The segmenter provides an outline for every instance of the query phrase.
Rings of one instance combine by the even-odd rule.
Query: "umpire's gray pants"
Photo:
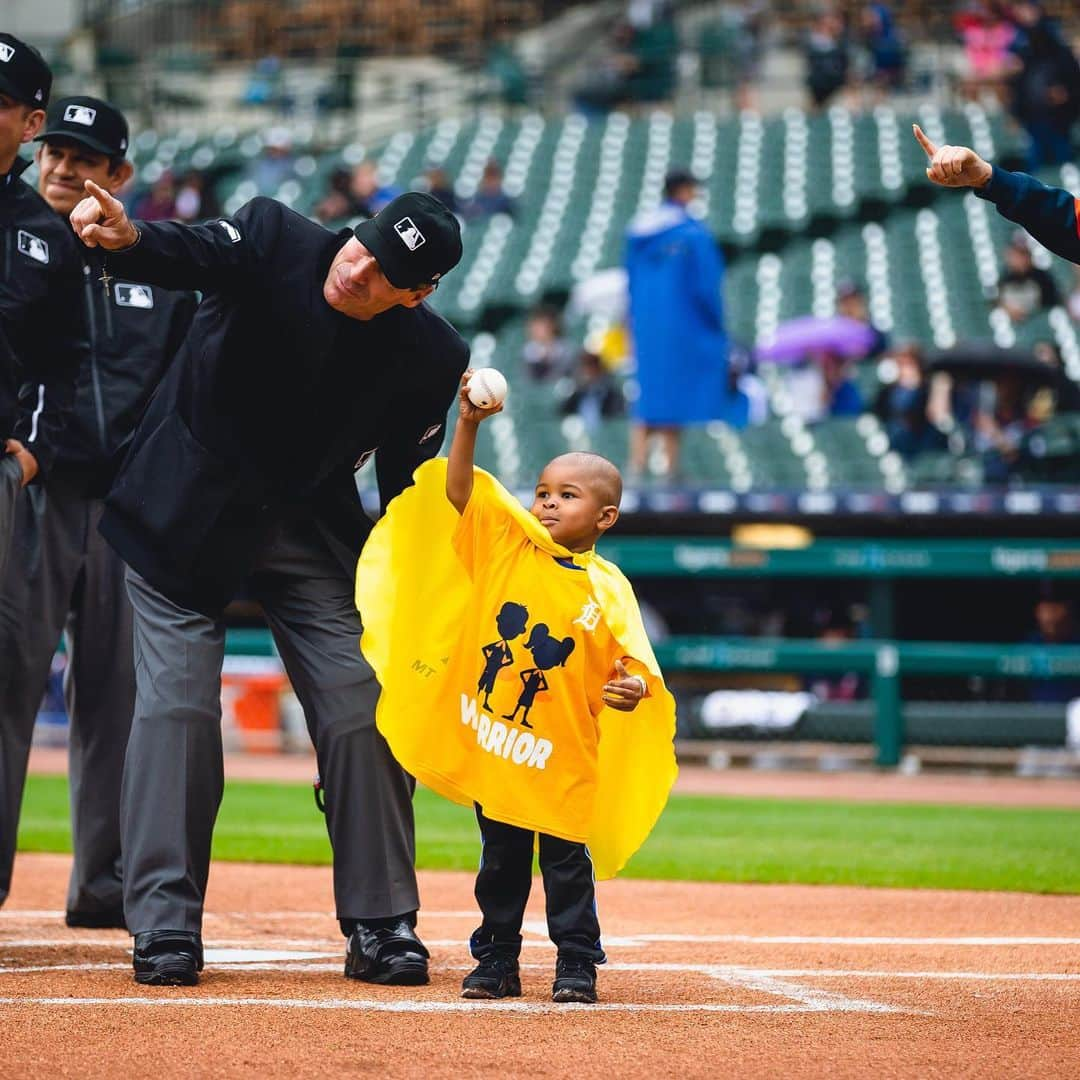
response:
[[[249,585],[261,603],[289,677],[303,707],[324,787],[327,826],[334,853],[334,889],[338,918],[343,920],[377,918],[415,911],[419,906],[414,867],[413,782],[396,762],[374,724],[379,683],[358,649],[362,626],[353,601],[354,583],[313,523],[281,525],[262,552]],[[132,934],[161,928],[200,932],[210,860],[212,831],[223,790],[220,679],[224,655],[225,623],[176,605],[129,569],[128,588],[135,615],[136,707],[124,770],[122,808],[124,899],[127,925]],[[269,837],[274,823],[265,822]]]
[[[68,654],[64,688],[70,721],[69,770],[74,858],[66,910],[92,914],[121,906],[119,799],[124,756],[134,703],[131,613],[124,586],[124,565],[96,530],[103,506],[56,476],[44,487],[32,484],[19,495],[8,564],[0,588],[0,899],[5,899],[10,886],[20,808],[34,723],[48,680],[52,658],[63,633]]]

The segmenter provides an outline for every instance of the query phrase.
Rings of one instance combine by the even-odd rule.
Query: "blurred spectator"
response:
[[[202,221],[216,213],[216,209],[212,196],[206,186],[205,177],[198,170],[190,170],[181,179],[176,191],[175,208],[177,220],[186,223],[193,223]]]
[[[591,62],[583,79],[572,92],[573,103],[576,110],[588,115],[605,112],[628,100],[630,96],[630,80],[638,65],[638,60],[633,51],[634,29],[627,21],[618,21],[614,27],[608,47]]]
[[[921,347],[917,343],[909,342],[897,348],[891,358],[895,367],[895,378],[881,386],[873,407],[889,438],[891,448],[907,460],[927,450],[941,450],[946,448],[946,440],[940,431],[929,422],[927,411],[929,393]]]
[[[764,32],[770,12],[767,0],[748,0],[740,5],[721,8],[716,20],[708,22],[702,27],[699,42],[701,83],[703,87],[732,89],[735,107],[739,110],[756,108],[755,88],[760,75]]]
[[[513,35],[508,30],[499,30],[488,51],[484,63],[486,73],[499,88],[499,98],[505,105],[527,105],[529,96],[529,84],[528,73],[514,45]]]
[[[171,220],[177,218],[176,193],[176,185],[172,172],[166,171],[151,185],[150,191],[136,201],[133,208],[133,218],[149,222]]]
[[[372,161],[365,161],[360,163],[353,169],[349,183],[350,215],[371,218],[403,192],[397,186],[380,184],[376,166]]]
[[[1004,251],[1005,272],[1000,276],[997,299],[997,303],[1014,323],[1020,323],[1042,310],[1046,310],[1061,303],[1061,297],[1053,277],[1047,270],[1035,266],[1026,235],[1017,232]]]
[[[887,335],[872,323],[864,291],[856,282],[848,279],[839,282],[837,286],[837,314],[864,324],[873,331],[875,338],[874,342],[863,358],[874,357],[884,352],[888,345]]]
[[[872,66],[871,78],[875,86],[882,91],[896,90],[904,83],[906,60],[906,50],[890,8],[884,3],[868,3],[860,11],[860,21],[863,40],[869,52]]]
[[[986,92],[1000,102],[1005,97],[1005,81],[1010,69],[1010,48],[1016,36],[1016,27],[1002,15],[999,5],[989,0],[975,0],[972,4],[956,16],[955,25],[962,39],[964,48],[964,65],[961,75],[963,93],[971,100],[977,100]]]
[[[427,191],[447,208],[451,213],[458,214],[460,210],[459,203],[453,185],[444,169],[438,166],[431,166],[425,172],[425,182]]]
[[[352,216],[352,202],[350,194],[350,171],[342,165],[334,169],[330,174],[326,193],[314,207],[314,215],[323,224],[339,221]]]
[[[632,29],[630,51],[634,61],[629,80],[629,95],[632,102],[651,103],[669,101],[675,92],[677,78],[676,64],[679,46],[677,29],[671,4],[665,0],[631,0],[627,9],[627,16]]]
[[[752,353],[744,347],[732,343],[729,354],[729,395],[730,407],[724,419],[733,427],[742,428],[765,423],[769,417],[768,389],[758,374]]]
[[[597,355],[587,350],[582,350],[579,357],[571,391],[561,402],[560,411],[563,415],[578,415],[583,419],[587,428],[591,430],[596,428],[602,419],[620,416],[625,412],[625,399],[613,376],[605,368]]]
[[[1067,306],[1069,314],[1073,321],[1080,323],[1080,264],[1074,267],[1074,279],[1073,286],[1067,301]]]
[[[288,112],[293,108],[294,101],[284,90],[284,78],[281,60],[276,56],[270,55],[259,59],[255,64],[241,99],[241,104],[250,105],[266,106]]]
[[[1044,165],[1062,164],[1072,159],[1070,130],[1080,115],[1080,64],[1054,22],[1046,15],[1040,4],[1027,0],[1012,6],[1011,15],[1019,31],[1012,47],[1019,69],[1011,81],[1012,100],[1010,108],[1029,136],[1028,171],[1034,172]]]
[[[526,370],[533,379],[539,381],[553,376],[558,377],[572,374],[574,364],[573,348],[562,336],[558,313],[553,308],[542,306],[531,311],[527,323],[527,339],[523,348],[522,357]]]
[[[839,91],[847,85],[849,74],[849,55],[847,38],[843,20],[836,12],[825,10],[817,16],[807,37],[805,49],[807,69],[806,84],[814,107],[820,109]]]
[[[287,180],[293,178],[295,162],[292,150],[292,137],[288,130],[282,127],[273,127],[266,134],[262,151],[252,162],[249,168],[249,178],[255,185],[259,194],[266,196],[275,196],[283,183]]]
[[[845,673],[807,674],[804,683],[806,689],[822,701],[855,701],[864,695],[861,676],[854,672]],[[820,627],[816,636],[821,644],[829,646],[842,646],[856,639],[856,628],[851,619],[842,613],[827,610],[817,613],[815,619]]]
[[[830,417],[842,417],[857,416],[866,409],[860,391],[851,377],[851,361],[835,354],[826,352],[820,356],[823,387],[823,412]]]
[[[1005,483],[1018,456],[1023,436],[1035,425],[1028,411],[1030,397],[1019,375],[1007,370],[991,382],[980,385],[978,403],[972,417],[975,450],[982,456],[985,481],[992,483]]]
[[[687,207],[697,194],[697,181],[685,170],[673,170],[665,179],[663,204],[636,216],[628,229],[626,258],[630,320],[640,391],[634,403],[629,469],[631,476],[644,474],[649,443],[654,434],[662,441],[667,475],[677,473],[682,426],[722,418],[728,407],[728,345],[721,292],[724,270],[721,254],[712,233],[688,214]]]
[[[1033,613],[1036,630],[1026,639],[1030,644],[1052,646],[1080,644],[1080,637],[1077,633],[1072,607],[1068,600],[1047,582],[1041,589]],[[1057,678],[1053,679],[1033,679],[1028,682],[1030,701],[1044,703],[1064,703],[1080,698],[1080,679]]]
[[[463,215],[468,222],[488,218],[497,214],[514,215],[514,203],[503,189],[503,175],[501,165],[491,158],[484,166],[478,189],[474,195],[464,203],[461,209]]]

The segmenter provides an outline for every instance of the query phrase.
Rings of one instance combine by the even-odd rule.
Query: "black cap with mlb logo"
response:
[[[103,100],[86,96],[76,96],[60,99],[50,108],[45,128],[34,141],[48,141],[61,137],[76,141],[112,158],[126,156],[129,138],[128,126],[125,118],[119,110]]]
[[[37,49],[8,33],[0,33],[0,91],[24,104],[43,109],[47,107],[52,83],[51,70]]]
[[[436,199],[427,193],[409,192],[394,199],[373,218],[356,225],[354,235],[374,256],[389,282],[396,288],[409,289],[438,284],[440,278],[456,266],[463,255],[459,221]]]

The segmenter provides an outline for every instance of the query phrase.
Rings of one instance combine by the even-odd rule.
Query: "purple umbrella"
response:
[[[806,316],[787,321],[779,325],[772,340],[756,349],[757,360],[779,362],[796,362],[815,352],[827,352],[847,358],[864,357],[873,347],[877,336],[871,326],[856,320],[839,316],[824,318]]]

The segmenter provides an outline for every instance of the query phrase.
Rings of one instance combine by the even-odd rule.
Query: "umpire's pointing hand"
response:
[[[132,246],[139,239],[138,231],[127,216],[122,203],[108,192],[90,180],[85,180],[87,196],[80,201],[69,216],[73,230],[87,247],[99,246],[107,250],[114,251]]]
[[[989,182],[992,174],[992,166],[969,148],[961,146],[944,145],[937,149],[917,124],[913,124],[914,135],[929,159],[929,165],[926,170],[927,178],[941,186],[956,187],[982,187]]]

